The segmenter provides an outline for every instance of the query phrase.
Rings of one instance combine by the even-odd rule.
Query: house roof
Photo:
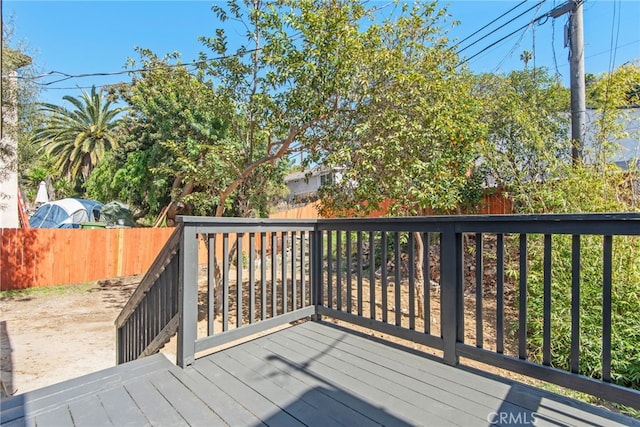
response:
[[[331,168],[321,165],[319,165],[304,171],[295,172],[288,175],[283,179],[285,183],[293,181],[306,179],[309,177],[326,175],[337,170],[339,168]]]

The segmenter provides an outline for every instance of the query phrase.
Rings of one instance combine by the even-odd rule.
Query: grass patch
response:
[[[86,292],[95,284],[91,282],[87,282],[83,283],[52,286],[36,287],[24,289],[16,290],[0,291],[0,300],[14,300],[53,295],[71,295]]]

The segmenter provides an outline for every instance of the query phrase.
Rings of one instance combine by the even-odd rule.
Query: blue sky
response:
[[[177,51],[181,53],[183,62],[196,60],[199,52],[204,49],[197,37],[212,35],[219,24],[211,10],[212,1],[53,1],[3,0],[2,5],[3,20],[13,19],[15,30],[13,41],[26,44],[35,64],[40,72],[60,71],[71,75],[122,71],[128,57],[137,58],[134,47],[138,46],[150,49],[160,55]],[[584,6],[585,36],[585,72],[597,74],[608,71],[611,65],[617,66],[640,57],[640,0],[586,0]],[[469,61],[470,68],[476,72],[506,72],[524,67],[519,55],[525,50],[535,51],[535,66],[545,66],[561,74],[564,84],[568,85],[569,70],[563,32],[566,16],[524,29]],[[521,2],[517,1],[453,1],[441,2],[461,24],[450,31],[450,36],[461,40]],[[533,9],[495,33],[462,52],[463,56],[469,57],[563,2],[559,0],[548,0],[538,7],[539,0],[530,0],[459,47],[462,48],[528,9]],[[73,88],[108,84],[126,80],[127,75],[75,78],[49,85],[40,97],[44,101],[60,104],[64,95],[78,96],[79,91]],[[39,79],[43,83],[57,80],[58,76]],[[388,2],[373,2],[381,5]]]

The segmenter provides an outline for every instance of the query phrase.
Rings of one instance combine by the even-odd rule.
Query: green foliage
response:
[[[324,164],[345,166],[342,181],[326,186],[323,191],[324,208],[336,212],[345,211],[352,215],[362,215],[380,207],[383,202],[391,202],[389,214],[417,214],[425,210],[452,211],[475,195],[470,177],[477,155],[477,145],[485,128],[478,118],[480,112],[471,92],[472,87],[469,77],[457,71],[458,56],[447,45],[447,39],[442,26],[447,12],[426,1],[413,7],[406,6],[401,13],[380,23],[374,23],[364,30],[357,55],[358,67],[351,78],[356,87],[351,89],[359,101],[351,110],[349,127],[337,129],[332,146],[325,149]]]
[[[17,141],[17,148],[10,144],[6,144],[7,138],[0,142],[0,161],[3,165],[0,169],[0,180],[5,179],[8,172],[16,166],[20,175],[24,176],[37,161],[40,154],[36,146],[32,143],[31,136],[42,120],[35,105],[39,92],[39,87],[32,77],[38,73],[37,67],[33,64],[29,46],[22,42],[15,41],[13,36],[14,28],[13,20],[11,18],[2,20],[2,127],[4,135],[13,135]],[[14,72],[20,79],[15,79],[10,76]],[[15,119],[11,113],[15,111]]]
[[[640,132],[633,124],[633,120],[637,120],[631,115],[631,109],[625,107],[636,106],[640,104],[640,62],[636,61],[622,65],[612,72],[594,78],[587,91],[587,97],[589,105],[596,108],[594,115],[595,129],[590,137],[594,142],[591,153],[587,153],[587,159],[592,162],[604,163],[614,158],[620,149],[618,141],[622,139],[638,139]],[[636,129],[630,132],[626,129]]]
[[[169,58],[161,59],[148,50],[139,49],[143,70],[134,80],[134,85],[121,89],[121,94],[130,107],[131,114],[125,118],[123,127],[127,130],[121,146],[100,164],[86,185],[88,194],[101,200],[120,200],[134,207],[138,214],[150,214],[154,216],[171,200],[178,197],[183,185],[190,181],[195,188],[208,179],[215,179],[226,171],[222,169],[219,157],[228,154],[229,148],[220,143],[225,130],[218,116],[221,107],[213,91],[201,81],[190,75],[185,67],[169,66]],[[198,203],[196,209],[203,214],[211,214],[213,204],[209,201],[208,210]],[[214,177],[206,176],[212,169],[219,174]],[[192,201],[201,200],[195,195]],[[227,151],[218,153],[222,148]]]
[[[509,191],[517,205],[530,211],[529,187],[555,179],[555,171],[567,163],[570,151],[570,145],[568,137],[569,116],[566,112],[569,99],[569,95],[556,78],[551,76],[542,68],[534,71],[514,71],[507,75],[482,75],[476,77],[475,92],[483,108],[483,120],[487,125],[487,134],[480,147],[483,165],[496,185]]]
[[[63,99],[72,105],[72,109],[49,103],[41,104],[41,111],[48,116],[45,126],[35,131],[34,139],[45,148],[45,152],[55,160],[54,168],[60,176],[66,176],[75,185],[78,191],[82,191],[82,185],[102,158],[110,151],[117,147],[118,143],[116,129],[119,124],[118,116],[124,108],[114,108],[111,101],[105,99],[102,92],[93,87],[90,93],[83,91],[80,97],[64,96]]]
[[[606,106],[614,108],[640,104],[640,59],[633,62],[629,62],[622,65],[616,69],[611,73],[606,73],[596,76],[592,75],[589,83],[587,87],[587,99],[589,105],[598,108],[603,108]]]
[[[589,82],[592,104],[601,107],[596,114],[596,131],[589,137],[593,145],[586,154],[584,164],[572,166],[569,156],[568,107],[568,92],[544,70],[513,72],[506,76],[478,76],[476,90],[483,108],[488,129],[487,138],[482,145],[483,163],[489,174],[514,202],[519,213],[573,213],[638,211],[637,174],[621,170],[609,162],[615,152],[617,140],[624,137],[619,107],[624,105],[636,71],[634,67],[623,67],[611,77],[590,78]],[[640,268],[636,265],[640,252],[640,239],[633,237],[615,237],[613,254],[612,375],[615,383],[640,389],[640,333],[640,315],[636,308],[640,287]],[[603,250],[601,237],[583,236],[581,240],[580,373],[601,379]],[[551,342],[552,366],[569,370],[571,343],[571,267],[572,257],[570,236],[554,236],[552,243],[552,337]],[[528,292],[528,338],[530,358],[539,363],[542,359],[543,283],[543,236],[532,236],[529,241]],[[517,252],[516,242],[507,238],[508,252]],[[507,272],[518,272],[517,265],[510,265]]]
[[[633,194],[633,183],[638,177],[611,166],[603,171],[593,165],[561,169],[554,181],[543,184],[531,185],[527,190],[531,203],[527,205],[531,212],[575,213],[582,212],[608,212],[638,210],[638,205]],[[640,238],[626,236],[613,238],[612,321],[612,379],[618,384],[640,389],[640,312],[636,309],[640,292],[640,269],[636,262],[640,257]],[[580,373],[601,379],[603,250],[601,237],[584,235],[581,239],[580,352]],[[552,365],[565,370],[569,369],[571,341],[571,267],[572,257],[570,236],[554,236],[552,242]],[[529,240],[528,305],[530,355],[533,360],[541,362],[543,305],[543,241],[541,237]]]
[[[235,105],[225,94],[203,79],[203,75],[192,75],[186,67],[180,65],[177,54],[162,59],[147,49],[138,49],[142,71],[135,72],[134,85],[120,89],[120,94],[129,105],[131,114],[126,118],[123,127],[127,130],[122,147],[98,167],[86,186],[89,194],[102,200],[120,199],[135,208],[138,215],[156,216],[164,206],[172,206],[175,212],[178,202],[192,215],[214,215],[222,203],[227,214],[245,216],[266,214],[269,194],[274,182],[281,183],[283,170],[280,164],[262,165],[243,178],[243,184],[233,193],[224,193],[251,160],[266,153],[264,144],[255,146],[251,152],[243,142],[238,132],[245,127]],[[251,187],[264,189],[261,196],[253,197]]]
[[[640,253],[640,240],[636,237],[615,237],[614,241],[612,293],[612,380],[619,385],[640,389],[640,314],[637,309],[637,302],[640,295],[640,269],[635,265]],[[602,332],[602,237],[585,236],[581,240],[580,358],[579,373],[601,379]],[[571,348],[571,236],[554,236],[552,244],[552,305],[551,318],[552,338],[551,342],[552,366],[569,371]],[[541,363],[543,297],[542,256],[542,238],[530,245],[529,304],[529,342],[532,359]]]

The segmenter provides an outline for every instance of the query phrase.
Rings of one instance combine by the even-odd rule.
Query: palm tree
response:
[[[528,50],[525,50],[521,53],[520,58],[525,64],[525,69],[527,69],[529,61],[533,58],[533,56],[532,52]]]
[[[54,167],[59,171],[61,176],[68,176],[72,183],[85,182],[90,173],[103,156],[117,146],[116,129],[120,121],[117,117],[125,108],[112,108],[112,102],[105,98],[93,85],[90,94],[83,90],[80,97],[64,96],[63,100],[70,102],[74,108],[68,109],[62,106],[46,103],[41,105],[41,110],[48,115],[48,119],[44,127],[37,132],[36,137],[45,148],[45,152],[55,159]]]

